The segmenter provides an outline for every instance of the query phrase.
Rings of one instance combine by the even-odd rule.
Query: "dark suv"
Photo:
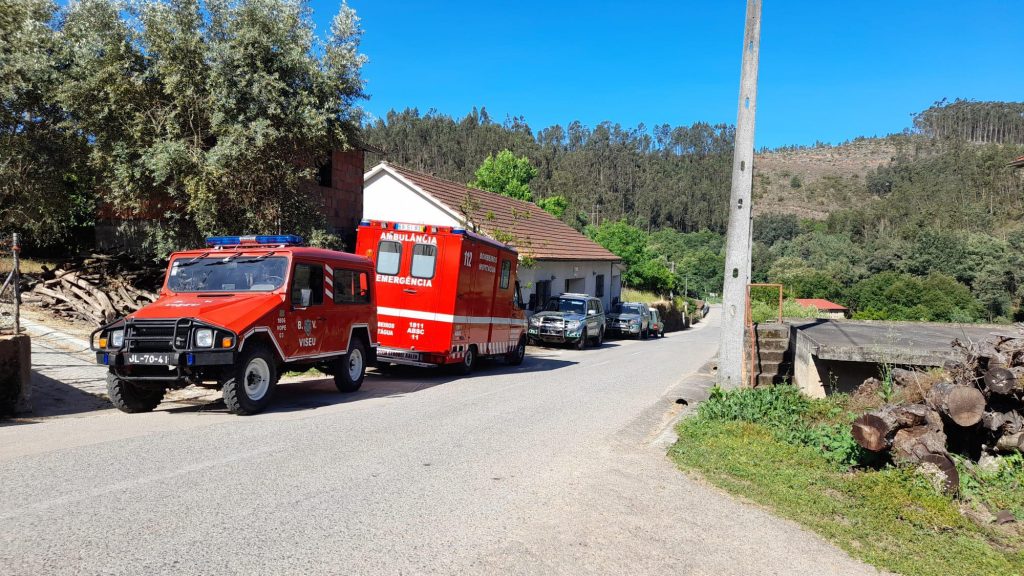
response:
[[[608,327],[610,332],[623,336],[631,336],[646,339],[650,333],[651,325],[651,317],[648,304],[635,302],[623,302],[615,305],[609,315]]]
[[[531,317],[529,323],[528,336],[531,342],[573,343],[577,349],[584,349],[588,342],[593,342],[595,346],[600,346],[604,337],[606,321],[603,307],[600,299],[584,294],[566,293],[549,300],[542,311],[538,312]]]

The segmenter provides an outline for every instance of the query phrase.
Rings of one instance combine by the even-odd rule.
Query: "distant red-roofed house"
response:
[[[519,279],[524,301],[541,307],[548,298],[565,292],[586,293],[600,298],[607,308],[621,293],[621,259],[617,256],[534,204],[477,189],[382,161],[364,175],[363,219],[443,226],[467,227],[516,248],[520,255]]]
[[[809,307],[817,309],[819,313],[819,317],[835,319],[841,319],[846,318],[849,312],[849,308],[824,299],[808,298],[810,299],[803,299],[797,298],[796,302],[805,307]]]

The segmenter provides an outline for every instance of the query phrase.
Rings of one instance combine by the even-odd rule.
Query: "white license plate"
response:
[[[172,354],[168,353],[128,353],[126,360],[127,364],[146,365],[169,365],[177,363],[172,360]]]

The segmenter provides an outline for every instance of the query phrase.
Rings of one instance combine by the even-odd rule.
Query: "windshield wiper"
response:
[[[205,252],[185,262],[176,265],[180,267],[192,265],[204,258],[208,256],[212,252]]]
[[[257,257],[238,261],[241,263],[256,263],[261,261],[274,254],[274,250],[264,254]]]
[[[219,265],[228,263],[242,255],[242,252],[236,252],[231,255],[221,259],[216,260],[207,264],[207,266],[214,265]]]

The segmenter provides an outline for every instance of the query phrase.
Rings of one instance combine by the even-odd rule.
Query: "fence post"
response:
[[[20,334],[20,294],[19,290],[20,278],[20,237],[18,233],[14,233],[12,240],[13,266],[12,276],[13,286],[13,327],[15,335]]]

